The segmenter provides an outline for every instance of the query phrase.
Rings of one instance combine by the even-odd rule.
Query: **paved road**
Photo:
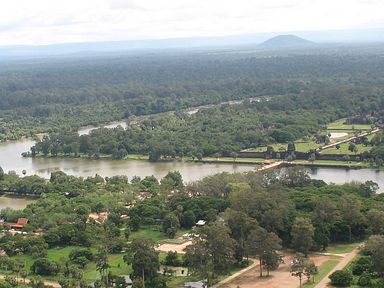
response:
[[[337,142],[320,147],[315,150],[320,151],[321,151],[335,146],[339,144],[341,144],[349,142],[362,137],[377,133],[381,131],[379,128],[372,131],[362,133],[358,135],[347,139],[341,140]]]
[[[285,163],[288,163],[285,161],[279,161],[277,162],[276,162],[263,166],[260,168],[256,169],[257,173],[258,172],[264,171],[272,169],[277,168]]]
[[[343,259],[323,278],[315,287],[316,288],[325,288],[329,287],[328,285],[330,282],[329,277],[333,272],[337,270],[342,270],[346,265],[347,267],[348,263],[354,259],[358,253],[360,248],[360,245],[357,247],[351,252],[345,255]]]

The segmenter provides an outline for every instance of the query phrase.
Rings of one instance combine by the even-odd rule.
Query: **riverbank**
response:
[[[268,165],[281,160],[276,159],[254,158],[240,158],[220,157],[216,158],[212,157],[204,157],[200,160],[188,157],[182,157],[184,158],[168,159],[162,159],[151,163],[187,162],[210,164],[215,164],[219,163],[226,164]],[[303,160],[295,160],[293,161],[286,162],[288,166],[298,165],[311,168],[321,167],[348,168],[354,168],[358,169],[365,168],[370,168],[368,162],[341,161],[335,160],[317,160],[313,161]],[[113,159],[111,155],[101,155],[94,157],[83,154],[78,154],[77,156],[69,155],[48,156],[38,155],[33,158],[40,159],[76,159],[99,160],[109,160],[113,161],[132,160],[138,160],[149,161],[148,155],[142,154],[130,154],[122,159]]]
[[[302,166],[312,168],[322,167],[339,168],[353,168],[357,169],[370,168],[368,163],[362,162],[343,161],[323,160],[316,160],[312,162],[304,160],[293,160],[295,161],[285,162],[285,166]],[[230,164],[228,163],[239,164],[251,164],[264,165],[268,165],[275,162],[280,161],[276,159],[271,160],[262,158],[239,158],[235,160],[231,158],[219,158],[215,159],[207,157],[200,160],[189,160],[191,161],[203,163],[225,163]]]
[[[37,198],[35,196],[34,198],[21,196],[15,197],[15,195],[2,195],[1,193],[0,198],[0,210],[7,208],[10,208],[14,210],[20,210],[24,209],[27,205],[34,202]]]

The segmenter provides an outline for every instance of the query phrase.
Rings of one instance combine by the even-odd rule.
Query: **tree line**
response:
[[[306,110],[323,105],[322,98],[326,95],[331,97],[336,109],[343,109],[339,102],[339,94],[350,94],[351,100],[348,105],[351,110],[373,110],[376,105],[373,101],[368,101],[371,96],[382,93],[382,69],[383,59],[377,50],[371,51],[365,47],[352,53],[347,49],[340,51],[308,51],[304,54],[289,55],[273,54],[267,57],[256,52],[248,54],[238,53],[227,54],[217,53],[181,53],[170,55],[166,53],[138,55],[109,56],[93,58],[40,59],[39,61],[29,61],[27,66],[23,61],[6,63],[0,70],[0,141],[18,139],[23,136],[31,136],[37,133],[55,131],[123,119],[133,115],[145,115],[232,100],[240,100],[263,95],[315,94],[318,100],[306,106]],[[332,110],[333,106],[328,103],[328,107]]]

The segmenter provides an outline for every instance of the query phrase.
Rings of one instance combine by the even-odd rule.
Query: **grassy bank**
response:
[[[303,287],[308,288],[312,288],[316,286],[323,278],[327,276],[330,271],[337,265],[342,258],[340,257],[332,256],[331,259],[328,260],[319,267],[318,268],[318,272],[319,272],[315,277],[314,282],[308,282],[303,285]]]

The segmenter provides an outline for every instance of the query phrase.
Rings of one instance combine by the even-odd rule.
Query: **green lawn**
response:
[[[112,274],[117,275],[129,275],[132,271],[131,266],[129,266],[124,262],[123,258],[123,254],[113,254],[109,256],[109,260],[110,270]],[[96,266],[94,262],[91,262],[85,266],[84,273],[84,277],[86,280],[93,281],[100,278],[100,275],[98,271],[96,271]]]
[[[371,130],[371,125],[367,124],[355,124],[353,125],[349,124],[345,124],[346,118],[342,118],[344,119],[335,120],[337,121],[328,124],[327,127],[328,130]]]
[[[342,143],[344,144],[340,144],[340,148],[338,150],[336,147],[332,147],[321,151],[322,154],[341,154],[354,155],[355,153],[348,150],[350,143]],[[357,144],[359,145],[356,145],[358,150],[357,150],[356,154],[358,154],[369,151],[372,149],[372,146],[365,146],[361,144]]]
[[[136,239],[143,238],[151,239],[155,242],[160,243],[183,243],[186,241],[184,240],[178,239],[178,238],[187,233],[191,231],[187,229],[180,229],[178,230],[174,239],[169,239],[162,230],[160,226],[147,226],[149,227],[144,227],[135,232],[132,232],[129,237],[129,240],[132,241]]]
[[[368,163],[360,162],[348,161],[326,160],[315,160],[313,163],[307,160],[296,160],[291,163],[298,164],[312,164],[320,166],[324,165],[325,166],[333,165],[351,167],[368,167]],[[267,160],[263,158],[239,158],[235,161],[234,162],[232,158],[220,158],[218,159],[210,157],[206,157],[202,159],[204,160],[203,161],[228,163],[230,162],[237,163],[260,164],[261,164]],[[278,159],[270,159],[273,161],[281,161]]]
[[[325,144],[318,144],[312,141],[306,142],[300,141],[296,141],[298,142],[295,142],[296,151],[303,152],[307,152],[313,149],[315,149]],[[252,148],[241,151],[243,152],[266,152],[267,148],[267,146],[259,146],[261,147]],[[287,144],[280,144],[274,143],[276,144],[271,144],[271,145],[276,152],[283,150],[285,151],[287,148]]]
[[[267,146],[258,146],[260,147],[246,149],[241,152],[265,152],[267,150]],[[280,149],[285,151],[287,148],[287,144],[283,144],[275,143],[273,144],[267,145],[273,147],[274,151],[278,152]]]
[[[123,254],[110,254],[109,257],[110,270],[113,274],[120,275],[128,275],[131,271],[131,267],[124,263],[123,258]],[[47,254],[47,258],[51,260],[55,261],[61,264],[68,260],[68,256],[70,252],[74,249],[79,248],[83,249],[85,247],[72,246],[62,248],[54,248],[48,249]],[[90,262],[85,266],[84,271],[84,279],[91,281],[98,279],[100,276],[99,272],[96,271],[96,267],[94,262]],[[31,267],[35,260],[27,255],[19,255],[11,257],[25,263],[27,272],[29,272]],[[41,277],[44,279],[53,281],[57,281],[57,277],[53,276],[48,276],[46,277]],[[10,275],[11,273],[1,270],[1,273],[4,274]],[[36,276],[31,274],[30,274],[27,278]],[[95,249],[90,249],[94,252],[96,252]]]
[[[324,144],[321,143],[319,144],[312,141],[310,142],[295,142],[296,151],[301,152],[307,152],[311,150],[313,150],[324,145]]]
[[[144,238],[151,239],[156,242],[163,241],[161,240],[166,240],[167,238],[164,233],[165,232],[160,231],[160,229],[152,228],[153,227],[149,227],[147,228],[143,228],[138,231],[134,232],[133,231],[129,237],[129,241],[130,239],[131,241],[139,238]]]
[[[338,244],[329,246],[326,251],[327,253],[336,254],[343,254],[352,252],[360,243],[348,243],[346,244]]]
[[[231,162],[236,163],[252,163],[259,164],[263,163],[266,159],[262,158],[238,158],[234,159],[229,157],[221,157],[217,158],[211,157],[205,157],[201,160],[205,161],[214,162],[223,162],[227,163]]]
[[[315,160],[313,163],[314,165],[320,166],[324,165],[325,166],[333,165],[351,167],[368,167],[368,163],[361,162],[347,161],[327,160]],[[296,160],[292,163],[299,164],[304,164],[302,165],[308,164],[312,164],[312,163],[312,162],[305,160]]]
[[[314,283],[306,283],[302,286],[308,288],[312,288],[316,286],[334,267],[338,264],[341,258],[339,257],[332,257],[332,258],[328,260],[319,267],[318,266],[319,273],[315,276],[315,280]]]

